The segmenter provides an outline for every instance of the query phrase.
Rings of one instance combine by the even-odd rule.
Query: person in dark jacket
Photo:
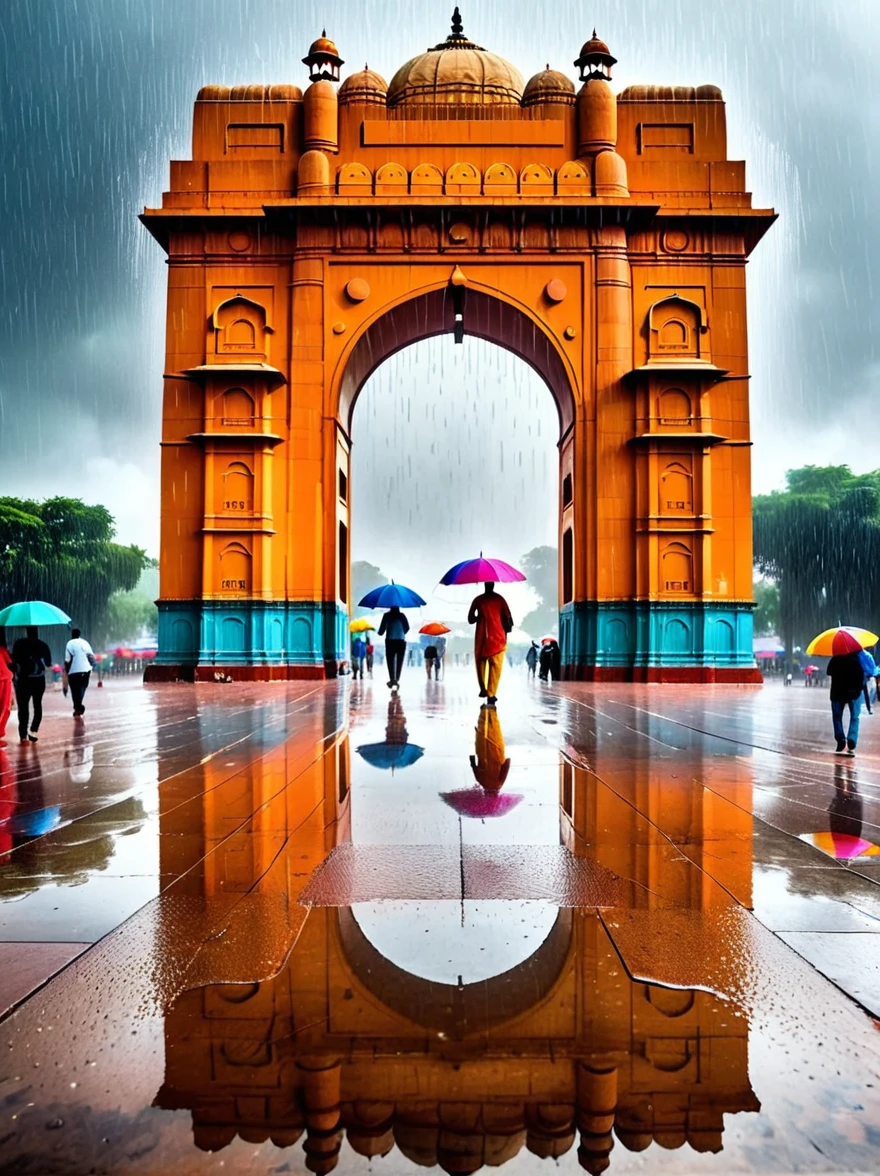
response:
[[[26,637],[17,639],[11,651],[16,674],[15,686],[20,742],[24,744],[29,742],[36,743],[42,719],[42,701],[45,688],[45,670],[53,664],[48,644],[39,639],[37,626],[27,626]],[[28,730],[28,718],[31,702],[33,706],[33,719]]]
[[[830,659],[826,671],[831,680],[830,694],[833,728],[836,741],[836,753],[854,757],[858,741],[860,716],[865,676],[859,652],[835,656]],[[849,723],[846,735],[843,726],[843,712],[849,707]]]

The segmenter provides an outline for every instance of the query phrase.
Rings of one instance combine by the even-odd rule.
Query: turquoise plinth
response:
[[[271,601],[188,601],[184,602],[159,602],[159,650],[156,665],[195,666],[284,666],[325,667],[348,658],[348,614],[334,602]]]
[[[560,613],[560,641],[563,667],[573,671],[569,676],[578,677],[580,668],[596,668],[626,672],[644,669],[680,669],[753,670],[755,662],[752,647],[752,603],[660,602],[577,602],[564,606]]]

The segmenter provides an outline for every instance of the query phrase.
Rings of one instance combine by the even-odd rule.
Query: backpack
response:
[[[433,645],[428,645],[424,651],[424,659],[429,660],[436,659],[437,655],[437,648]]]

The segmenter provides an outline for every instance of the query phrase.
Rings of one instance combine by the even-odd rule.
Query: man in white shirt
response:
[[[81,631],[74,627],[71,640],[67,643],[65,651],[65,663],[73,704],[73,714],[76,719],[85,714],[83,699],[89,683],[91,670],[95,661],[93,651],[89,643],[81,637]]]

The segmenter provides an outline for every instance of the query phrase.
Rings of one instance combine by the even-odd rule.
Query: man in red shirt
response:
[[[513,629],[513,621],[506,600],[495,592],[495,583],[485,582],[485,592],[472,602],[468,616],[468,623],[476,624],[475,643],[475,662],[480,691],[478,696],[487,698],[488,704],[494,706],[497,700],[497,693],[507,645],[507,634]]]

